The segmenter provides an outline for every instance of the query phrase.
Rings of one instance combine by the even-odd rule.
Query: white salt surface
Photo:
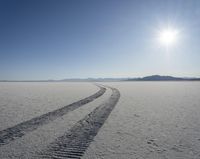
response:
[[[200,82],[121,82],[115,83],[105,83],[105,84],[118,88],[121,94],[121,97],[118,103],[106,122],[103,126],[86,152],[83,159],[200,159]]]
[[[79,120],[83,119],[83,118],[97,107],[103,102],[109,98],[111,94],[111,90],[107,90],[102,96],[87,104],[73,111],[69,112],[65,115],[56,119],[56,120],[52,121],[49,123],[37,128],[37,129],[33,131],[28,133],[24,136],[16,140],[12,141],[8,144],[1,147],[0,148],[0,158],[5,159],[37,159],[41,157],[37,154],[39,153],[45,149],[54,141],[65,133],[76,124]]]
[[[105,84],[117,88],[121,94],[119,101],[85,153],[83,159],[200,159],[200,93],[200,82],[110,82]],[[4,83],[0,83],[0,123],[1,128],[5,128],[9,126],[42,114],[58,108],[90,95],[98,91],[97,87],[89,83]],[[104,101],[108,99],[111,94],[111,90],[107,90],[105,94],[92,102],[69,113],[33,131],[18,139],[13,141],[6,145],[0,147],[0,158],[34,158],[37,152],[43,149],[56,139],[57,137],[61,136],[74,125],[77,121],[82,119],[87,114]]]
[[[0,130],[2,130],[24,121],[28,120],[32,118],[57,109],[58,108],[65,106],[95,93],[100,89],[93,84],[82,82],[83,83],[73,82],[40,82],[7,82],[0,82]]]

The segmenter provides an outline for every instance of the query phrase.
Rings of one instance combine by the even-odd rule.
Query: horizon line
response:
[[[126,79],[139,79],[147,77],[155,76],[168,77],[180,78],[185,79],[199,79],[200,77],[194,76],[196,77],[186,76],[176,76],[164,75],[160,75],[156,74],[154,75],[143,76],[141,77],[142,76],[138,77],[90,77],[82,78],[84,77],[80,78],[82,77],[72,78],[74,77],[70,78],[56,79],[15,79],[11,80],[5,79],[0,79],[0,82],[16,82],[20,81],[18,82],[23,81],[21,82],[26,81],[42,81],[40,82],[45,81],[58,81],[73,80],[88,80],[92,79],[90,80],[101,79],[110,79],[114,80],[117,79],[115,80]]]

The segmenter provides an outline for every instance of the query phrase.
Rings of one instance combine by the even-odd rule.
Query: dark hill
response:
[[[200,79],[200,78],[184,78],[169,76],[151,75],[153,76],[148,76],[141,78],[128,79],[128,81],[199,81]]]

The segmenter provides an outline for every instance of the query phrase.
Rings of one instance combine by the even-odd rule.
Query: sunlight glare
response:
[[[166,28],[168,29],[166,29],[159,31],[159,41],[163,44],[167,46],[174,44],[177,40],[178,31],[174,29]]]

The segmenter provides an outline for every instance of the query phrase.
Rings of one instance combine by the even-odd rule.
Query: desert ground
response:
[[[51,158],[59,159],[64,158],[101,159],[199,159],[200,157],[200,88],[200,82],[180,82],[100,82],[96,83],[78,82],[0,82],[0,158],[4,159]]]

